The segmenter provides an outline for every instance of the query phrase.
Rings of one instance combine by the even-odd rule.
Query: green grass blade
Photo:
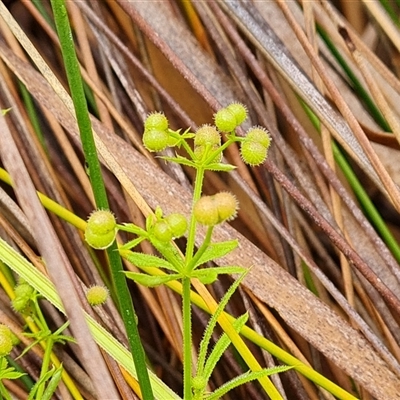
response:
[[[86,161],[88,165],[89,175],[97,208],[102,209],[109,209],[108,202],[96,148],[82,81],[67,11],[64,0],[51,0],[57,31],[60,40],[61,48],[74,107]],[[153,395],[145,360],[145,355],[136,323],[135,313],[125,278],[122,273],[123,269],[122,263],[117,250],[116,242],[106,250],[109,258],[115,291],[126,330],[133,357],[139,376],[139,382],[144,400],[153,400]]]

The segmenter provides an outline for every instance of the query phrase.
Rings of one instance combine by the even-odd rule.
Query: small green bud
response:
[[[167,146],[169,141],[169,135],[168,131],[164,130],[151,129],[149,130],[145,130],[142,140],[145,147],[151,152],[155,152],[164,150]]]
[[[148,115],[144,123],[144,130],[151,130],[166,131],[168,128],[169,124],[168,120],[164,114],[160,112],[155,112]]]
[[[87,226],[85,232],[85,239],[88,244],[92,247],[96,249],[104,249],[110,246],[114,241],[117,233],[116,222],[114,215],[110,211],[106,210],[97,210],[92,213],[88,220]]]
[[[262,164],[265,160],[267,156],[267,148],[261,143],[249,140],[246,140],[241,143],[240,153],[242,158],[245,163],[251,166],[256,166]]]
[[[238,126],[235,115],[228,109],[227,108],[223,108],[216,113],[214,117],[215,124],[218,130],[222,131],[223,132],[231,132]]]
[[[11,351],[13,347],[13,334],[9,327],[3,324],[0,324],[0,357],[3,357],[8,355]]]
[[[246,120],[247,116],[247,110],[245,106],[243,104],[235,102],[227,106],[227,109],[233,113],[235,115],[237,126],[241,124]]]
[[[88,302],[91,306],[95,306],[100,305],[105,303],[109,295],[108,289],[105,287],[100,285],[96,285],[89,288],[86,294],[86,297]]]
[[[187,229],[187,219],[181,214],[177,213],[173,213],[168,215],[165,219],[165,221],[168,225],[172,233],[174,238],[178,238],[184,235]]]
[[[213,146],[216,145],[220,145],[221,141],[221,137],[220,134],[214,126],[208,125],[204,125],[197,130],[194,138],[194,142],[195,146],[204,146],[209,145]]]
[[[268,149],[270,145],[271,139],[266,129],[265,129],[261,127],[251,127],[253,128],[249,129],[245,137],[245,141],[250,141],[257,142],[261,144],[266,148]]]

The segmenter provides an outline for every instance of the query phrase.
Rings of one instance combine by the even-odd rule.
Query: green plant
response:
[[[216,364],[225,350],[234,339],[226,333],[221,337],[210,354],[206,356],[212,333],[227,303],[247,271],[242,267],[233,265],[218,267],[200,268],[207,263],[222,257],[235,249],[238,244],[235,240],[213,243],[212,238],[213,229],[216,225],[235,218],[238,208],[237,200],[233,194],[226,192],[218,193],[212,196],[201,196],[205,170],[230,171],[236,167],[221,162],[223,151],[231,144],[239,141],[243,160],[251,165],[259,165],[265,160],[270,143],[270,139],[266,131],[258,127],[251,128],[245,137],[237,136],[236,129],[246,118],[246,108],[236,102],[217,112],[215,116],[215,126],[203,125],[194,134],[187,130],[182,133],[170,129],[166,117],[160,113],[150,114],[144,124],[143,143],[149,151],[159,151],[168,146],[184,149],[189,156],[162,157],[166,160],[193,167],[196,171],[196,175],[192,203],[192,213],[188,224],[183,214],[175,213],[165,216],[159,207],[147,218],[145,229],[130,223],[116,225],[111,214],[102,210],[96,211],[90,216],[85,233],[86,241],[95,248],[103,248],[112,242],[117,230],[127,231],[136,235],[135,239],[120,247],[120,254],[144,272],[125,272],[126,276],[139,284],[152,287],[179,280],[182,282],[183,328],[184,399],[218,398],[236,386],[258,378],[270,397],[277,399],[281,398],[279,393],[266,377],[270,374],[286,370],[292,367],[283,367],[271,369],[262,369],[254,359],[249,362],[254,365],[250,371],[228,382],[212,393],[206,394],[207,383]],[[219,274],[240,274],[240,278],[235,282],[215,309],[206,330],[200,346],[200,355],[195,374],[192,368],[191,304],[190,297],[192,279],[196,279],[203,284],[209,284],[217,280]],[[158,250],[162,257],[130,251],[143,240],[147,240]],[[173,240],[182,236],[188,228],[186,251],[182,254]],[[206,232],[202,244],[195,250],[195,240],[198,233],[198,224],[206,226]],[[236,321],[233,327],[233,336],[237,335],[247,320],[245,315]],[[160,275],[148,274],[153,267],[164,269],[167,273]],[[222,146],[220,131],[226,132],[226,141]],[[189,143],[189,139],[194,139],[194,150]]]
[[[20,278],[20,282],[14,287],[11,303],[14,311],[20,314],[26,323],[26,330],[24,334],[27,338],[33,339],[31,343],[26,347],[18,358],[22,357],[37,344],[41,346],[44,352],[39,379],[35,384],[29,383],[30,390],[28,399],[51,399],[54,394],[61,379],[69,389],[74,398],[81,398],[77,390],[54,353],[54,345],[58,343],[63,345],[67,342],[75,342],[73,338],[61,333],[68,327],[69,322],[65,323],[54,332],[50,331],[46,319],[41,310],[39,303],[41,297],[35,289],[25,281]],[[14,367],[7,367],[10,362],[15,362],[8,356],[14,346],[19,343],[19,339],[13,333],[6,325],[0,324],[0,379],[18,379],[26,375],[24,372],[16,371]],[[0,393],[7,399],[12,399],[2,384],[0,386]]]

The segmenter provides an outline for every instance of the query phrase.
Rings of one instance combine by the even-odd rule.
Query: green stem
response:
[[[212,234],[213,232],[214,226],[210,226],[207,231],[204,241],[192,259],[188,268],[191,272],[192,271],[197,262],[207,249],[211,241]]]
[[[192,342],[191,301],[190,297],[191,291],[191,277],[190,279],[191,268],[195,244],[196,230],[196,220],[192,211],[185,257],[186,263],[186,272],[188,276],[182,279],[182,298],[183,320],[183,370],[184,392],[184,400],[189,400],[192,396],[191,386],[192,372],[192,360],[191,356]],[[203,167],[199,166],[196,171],[192,204],[192,208],[197,201],[201,196],[205,170]]]
[[[195,245],[196,227],[196,220],[192,211],[191,216],[188,237],[186,251],[186,264],[187,269],[193,257],[194,249]],[[202,187],[204,179],[204,175],[205,171],[204,168],[199,166],[196,172],[192,204],[192,210],[195,203],[200,199],[202,191]]]
[[[79,65],[76,54],[67,12],[64,0],[51,0],[51,2],[65,66],[72,99],[74,104],[75,111],[86,161],[88,165],[90,179],[97,208],[108,209],[108,202],[94,139],[82,82]],[[144,351],[136,324],[135,313],[124,274],[121,259],[118,253],[116,242],[106,250],[109,258],[115,291],[117,295],[118,303],[127,332],[128,337],[143,399],[150,400],[154,398],[146,365]]]
[[[183,396],[184,400],[188,400],[191,399],[192,392],[191,391],[192,367],[192,359],[191,355],[192,341],[191,333],[192,335],[191,308],[190,291],[191,285],[191,281],[190,277],[186,277],[182,279],[182,293],[183,325],[183,368],[184,394]]]

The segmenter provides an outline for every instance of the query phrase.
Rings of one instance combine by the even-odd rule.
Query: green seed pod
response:
[[[4,357],[8,355],[11,351],[13,347],[13,336],[12,332],[9,327],[3,324],[0,324],[0,357]]]
[[[221,141],[221,137],[220,134],[214,126],[208,125],[203,125],[197,130],[194,138],[194,142],[195,146],[204,146],[209,145],[213,146],[216,145],[220,145]]]
[[[268,149],[270,145],[271,141],[271,139],[269,135],[267,130],[261,127],[251,127],[253,128],[249,129],[244,140],[249,141],[257,142],[261,144],[266,148]]]
[[[214,117],[215,124],[218,130],[222,131],[223,132],[231,132],[238,126],[235,115],[229,110],[227,108],[223,108],[216,113]]]
[[[145,130],[142,140],[145,147],[151,152],[155,152],[164,150],[167,146],[169,141],[169,133],[165,130],[161,130],[152,129],[148,130]]]
[[[197,222],[203,225],[210,226],[215,226],[219,221],[218,209],[217,204],[213,196],[204,196],[198,200],[194,206],[193,210],[194,216]]]
[[[110,246],[114,242],[117,232],[116,225],[116,221],[114,215],[110,211],[104,210],[98,210],[93,212],[89,218],[85,232],[85,239],[88,244],[92,247],[96,249],[104,249]]]
[[[156,222],[153,228],[153,234],[155,238],[164,243],[171,241],[174,235],[169,225],[165,220],[161,220]]]
[[[247,110],[245,106],[243,104],[235,102],[227,106],[227,109],[232,112],[235,116],[237,126],[241,124],[246,120],[247,116]]]
[[[105,303],[109,295],[108,289],[106,287],[98,285],[96,285],[89,288],[86,294],[86,296],[88,303],[92,306],[96,306]]]
[[[165,219],[165,221],[169,227],[172,233],[174,238],[178,238],[184,235],[187,229],[188,223],[187,224],[187,219],[181,214],[177,213],[173,213],[168,215]]]
[[[237,214],[238,207],[238,203],[235,196],[228,192],[222,192],[215,194],[214,198],[217,205],[219,220],[220,223],[226,220],[231,220],[235,218]]]
[[[242,158],[245,163],[251,166],[256,166],[262,164],[265,160],[267,156],[267,148],[263,144],[249,140],[246,140],[241,143],[240,153]]]
[[[164,114],[160,112],[156,112],[148,115],[144,123],[144,130],[153,130],[166,131],[168,128],[169,124],[168,120]]]

